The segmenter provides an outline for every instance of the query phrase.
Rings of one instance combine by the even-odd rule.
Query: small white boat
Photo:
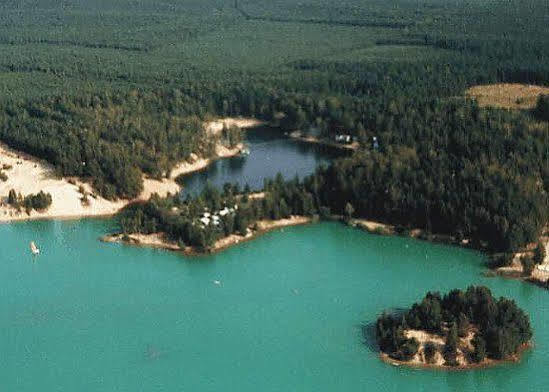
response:
[[[243,148],[240,152],[240,156],[246,156],[250,155],[250,150],[247,148]]]
[[[38,255],[40,252],[40,250],[36,245],[34,241],[31,241],[30,244],[30,248],[33,255]]]
[[[215,280],[212,282],[216,285],[221,285],[221,281],[217,280]]]

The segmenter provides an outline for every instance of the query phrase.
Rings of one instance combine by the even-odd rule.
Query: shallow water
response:
[[[215,255],[192,259],[169,252],[102,243],[96,239],[113,228],[110,220],[28,222],[0,226],[0,324],[0,390],[5,391],[323,391],[538,391],[547,386],[545,370],[549,368],[549,315],[546,309],[549,292],[520,282],[482,276],[483,256],[477,252],[404,238],[375,236],[333,222],[283,229]],[[404,307],[421,298],[427,290],[446,290],[472,284],[486,284],[498,295],[509,296],[530,313],[535,333],[535,348],[519,363],[486,370],[461,372],[421,371],[384,365],[364,341],[361,325],[371,323],[384,308]],[[42,254],[34,259],[27,248],[32,239],[41,247]]]
[[[251,153],[247,156],[217,160],[204,170],[185,177],[184,181],[183,194],[195,194],[201,191],[207,182],[219,188],[226,183],[237,183],[243,188],[247,183],[253,190],[263,189],[264,178],[273,178],[280,172],[285,179],[291,179],[297,175],[301,178],[312,173],[320,164],[328,164],[334,159],[349,153],[331,147],[296,141],[285,137],[279,129],[263,127],[245,131],[245,141]]]

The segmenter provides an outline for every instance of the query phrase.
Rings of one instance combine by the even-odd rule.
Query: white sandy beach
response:
[[[180,186],[175,182],[175,178],[180,175],[203,169],[209,165],[214,159],[230,157],[239,153],[243,146],[239,145],[231,149],[218,145],[216,149],[216,156],[209,159],[200,158],[193,154],[190,162],[183,162],[177,165],[172,171],[169,179],[160,180],[144,178],[144,189],[137,199],[110,201],[98,196],[89,184],[79,179],[60,178],[56,176],[53,167],[46,162],[12,149],[0,143],[0,167],[7,167],[1,171],[6,174],[8,178],[5,182],[0,180],[0,222],[34,219],[74,219],[83,217],[104,216],[112,215],[131,202],[137,200],[147,200],[154,192],[164,197],[169,193],[173,194],[180,191]],[[52,195],[52,205],[44,212],[32,211],[30,215],[23,211],[18,211],[6,203],[7,196],[11,188],[25,196],[43,191]],[[261,124],[260,120],[240,118],[225,118],[205,123],[204,128],[210,135],[215,136],[222,130],[224,124],[245,128],[254,127]],[[83,195],[78,191],[81,185],[89,195],[89,205],[84,205],[81,200]]]

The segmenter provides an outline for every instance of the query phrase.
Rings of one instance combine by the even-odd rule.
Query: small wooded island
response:
[[[529,346],[532,334],[529,318],[513,301],[502,297],[496,300],[488,288],[471,286],[465,291],[454,289],[442,297],[438,292],[429,292],[420,303],[415,303],[410,309],[396,315],[383,314],[378,318],[376,326],[376,336],[383,360],[396,365],[401,364],[434,368],[461,369],[490,366],[506,360],[518,360],[520,352]]]

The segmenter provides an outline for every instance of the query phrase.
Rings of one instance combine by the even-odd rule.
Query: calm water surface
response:
[[[283,136],[282,131],[267,127],[261,127],[246,131],[245,136],[250,152],[249,156],[218,160],[204,170],[186,177],[184,181],[183,194],[195,194],[201,191],[207,182],[219,188],[226,183],[238,183],[242,188],[247,184],[254,190],[263,189],[264,178],[273,178],[280,172],[285,179],[290,179],[298,175],[302,177],[313,173],[316,167],[322,164],[327,164],[336,158],[349,153],[334,148],[314,144],[299,142]]]
[[[0,391],[221,391],[539,391],[548,386],[549,352],[549,315],[547,311],[548,292],[519,282],[482,276],[483,256],[475,252],[402,238],[375,236],[335,223],[289,228],[272,233],[219,254],[193,259],[166,252],[97,242],[97,238],[112,229],[112,221],[85,220],[18,223],[0,226]],[[405,306],[422,297],[426,290],[445,290],[471,284],[487,284],[496,294],[512,297],[531,314],[535,335],[535,347],[521,363],[488,370],[464,372],[435,372],[396,368],[380,362],[375,352],[365,344],[360,325],[371,323],[384,308]],[[34,239],[42,249],[42,255],[32,258],[27,245]]]

